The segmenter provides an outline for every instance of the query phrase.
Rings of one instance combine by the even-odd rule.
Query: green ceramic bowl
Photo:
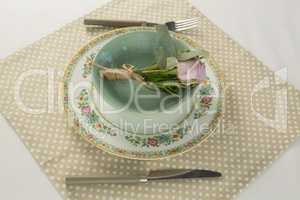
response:
[[[95,86],[98,93],[103,97],[103,101],[109,104],[110,108],[117,110],[125,108],[119,116],[131,119],[130,122],[137,120],[138,121],[143,115],[145,118],[152,119],[156,117],[160,118],[171,117],[162,112],[162,102],[164,103],[163,108],[169,110],[176,109],[180,104],[185,103],[189,100],[189,96],[184,95],[180,98],[169,98],[163,101],[167,95],[163,92],[158,95],[157,91],[153,91],[144,87],[140,87],[140,84],[134,81],[120,80],[116,81],[106,80],[102,80],[99,74],[99,69],[96,67],[93,68],[93,83]],[[155,54],[155,50],[157,46],[158,34],[154,31],[137,31],[120,35],[107,42],[101,49],[94,59],[94,66],[100,65],[111,68],[119,68],[124,64],[130,64],[138,68],[141,68],[152,65],[156,63]],[[183,119],[191,110],[191,106],[185,106],[186,109],[176,114],[177,116],[173,120],[170,118],[170,122],[175,123]],[[189,48],[187,44],[174,38],[176,44],[182,48]],[[141,110],[147,112],[143,112],[141,116]],[[138,96],[140,97],[138,99],[134,98]],[[154,131],[145,131],[150,133]],[[113,121],[117,120],[111,119]]]

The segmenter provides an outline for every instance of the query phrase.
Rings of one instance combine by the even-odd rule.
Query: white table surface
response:
[[[192,2],[208,17],[243,46],[252,52],[261,60],[275,71],[286,67],[289,81],[300,90],[299,67],[300,43],[300,28],[299,24],[300,14],[299,10],[300,6],[300,0],[228,0],[224,1],[218,0],[193,0]],[[0,0],[0,59],[27,45],[48,34],[69,22],[101,5],[109,0],[53,0],[49,1],[31,0],[22,1],[18,0]],[[7,200],[22,200],[26,199],[35,200],[61,200],[61,198],[52,186],[17,136],[4,119],[0,117],[0,199]],[[246,189],[239,195],[238,200],[264,200],[268,199],[277,200],[300,200],[300,172],[296,169],[300,169],[300,140],[298,140],[277,161]]]

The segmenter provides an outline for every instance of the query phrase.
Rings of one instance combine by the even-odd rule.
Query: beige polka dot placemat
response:
[[[26,48],[21,50],[1,61],[0,85],[1,89],[0,101],[1,111],[15,130],[63,198],[75,200],[116,199],[184,199],[221,200],[232,199],[252,180],[286,149],[293,141],[300,132],[300,116],[299,111],[300,93],[290,86],[281,81],[265,66],[246,50],[241,47],[188,3],[184,0],[116,0],[88,14],[92,18],[136,19],[160,22],[197,16],[201,18],[200,28],[185,32],[208,50],[223,70],[226,88],[224,114],[222,122],[216,134],[200,146],[187,153],[174,158],[158,161],[141,161],[124,159],[112,156],[94,148],[80,138],[69,126],[65,115],[62,111],[61,96],[58,92],[58,87],[64,67],[75,52],[85,43],[94,36],[109,29],[93,29],[87,30],[82,23],[83,18],[78,19]],[[103,185],[66,187],[64,183],[64,177],[71,175],[126,175],[142,173],[152,169],[161,169],[164,168],[203,168],[221,171],[225,177],[220,179],[210,180],[194,180],[170,182],[154,182],[144,185]]]

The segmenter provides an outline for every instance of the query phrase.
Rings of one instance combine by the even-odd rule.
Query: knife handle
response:
[[[121,20],[111,20],[93,19],[84,19],[84,24],[87,25],[102,26],[119,27],[137,26],[140,26],[147,25],[147,22],[145,21],[139,21]]]
[[[66,177],[65,181],[66,185],[72,185],[95,184],[129,184],[140,183],[144,183],[148,181],[146,177]]]

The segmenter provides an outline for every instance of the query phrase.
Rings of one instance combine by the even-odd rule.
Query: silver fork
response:
[[[118,20],[111,20],[93,19],[84,19],[84,24],[90,26],[100,26],[119,27],[139,26],[154,26],[159,24],[145,21],[138,21]],[[196,17],[197,18],[193,18],[175,21],[170,21],[165,23],[169,30],[174,31],[182,31],[190,29],[197,27],[198,23],[200,22],[200,18]]]

